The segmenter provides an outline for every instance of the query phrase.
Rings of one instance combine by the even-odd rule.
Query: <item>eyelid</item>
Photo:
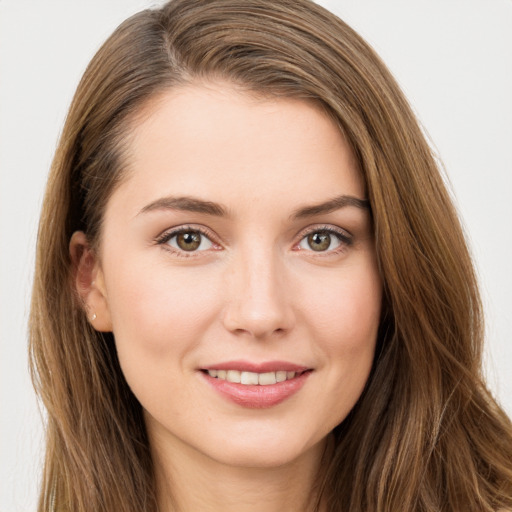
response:
[[[214,246],[214,250],[219,250],[223,248],[219,242],[216,234],[210,229],[202,225],[187,224],[169,228],[165,230],[155,238],[155,244],[165,246],[166,250],[183,257],[193,257],[203,252],[207,252],[210,250],[198,251],[192,251],[190,252],[178,250],[167,244],[170,239],[184,232],[195,231],[206,237]],[[341,243],[340,247],[332,250],[315,252],[314,250],[308,251],[319,257],[335,254],[344,250],[353,244],[353,235],[344,229],[334,225],[319,224],[309,226],[301,230],[297,236],[297,240],[293,246],[293,250],[299,250],[299,245],[305,237],[316,232],[326,232],[332,234],[338,238]]]
[[[218,250],[222,249],[222,245],[218,241],[218,237],[210,229],[205,226],[190,224],[185,225],[181,225],[171,228],[169,228],[164,231],[155,238],[155,243],[162,246],[167,250],[177,255],[185,257],[193,257],[199,253],[207,252],[210,250],[196,251],[190,251],[190,252],[179,250],[167,244],[168,241],[181,233],[188,232],[197,232],[208,239],[213,245],[213,250]]]
[[[312,225],[303,229],[297,236],[298,240],[294,245],[294,249],[298,251],[299,244],[310,234],[318,232],[326,232],[335,236],[340,240],[341,244],[339,248],[327,251],[322,251],[316,252],[312,250],[307,252],[315,253],[315,256],[325,256],[334,254],[342,251],[353,244],[353,235],[344,229],[334,225]]]

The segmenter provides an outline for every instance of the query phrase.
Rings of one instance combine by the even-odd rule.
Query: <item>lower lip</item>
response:
[[[312,371],[307,371],[291,379],[279,383],[268,385],[246,385],[237,383],[233,383],[226,380],[211,377],[206,373],[202,373],[207,382],[219,393],[232,402],[243,407],[256,409],[267,408],[277,405],[291,397],[299,391],[305,383]]]

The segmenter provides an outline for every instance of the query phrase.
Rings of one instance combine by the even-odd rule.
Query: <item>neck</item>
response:
[[[322,441],[293,461],[278,467],[235,467],[218,462],[189,447],[177,451],[164,449],[152,442],[158,493],[159,512],[185,512],[193,510],[200,510],[204,512],[310,512],[323,510],[318,504],[317,488],[326,442]]]

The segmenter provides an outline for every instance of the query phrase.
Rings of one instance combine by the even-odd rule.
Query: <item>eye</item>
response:
[[[167,244],[172,248],[179,252],[198,252],[207,250],[213,247],[212,241],[202,232],[196,229],[180,229],[182,230],[166,233],[158,242],[161,244]]]
[[[326,252],[335,251],[347,245],[351,245],[351,238],[347,235],[341,232],[336,231],[332,229],[318,229],[309,233],[302,238],[297,247],[303,250],[307,250],[317,252]]]

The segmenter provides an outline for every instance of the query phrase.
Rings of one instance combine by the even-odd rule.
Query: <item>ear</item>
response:
[[[84,308],[90,323],[96,330],[104,332],[112,332],[112,326],[111,317],[108,302],[103,273],[96,254],[90,246],[86,236],[83,232],[77,231],[72,236],[70,241],[69,248],[72,263],[73,273],[73,280],[75,288],[84,305]]]

